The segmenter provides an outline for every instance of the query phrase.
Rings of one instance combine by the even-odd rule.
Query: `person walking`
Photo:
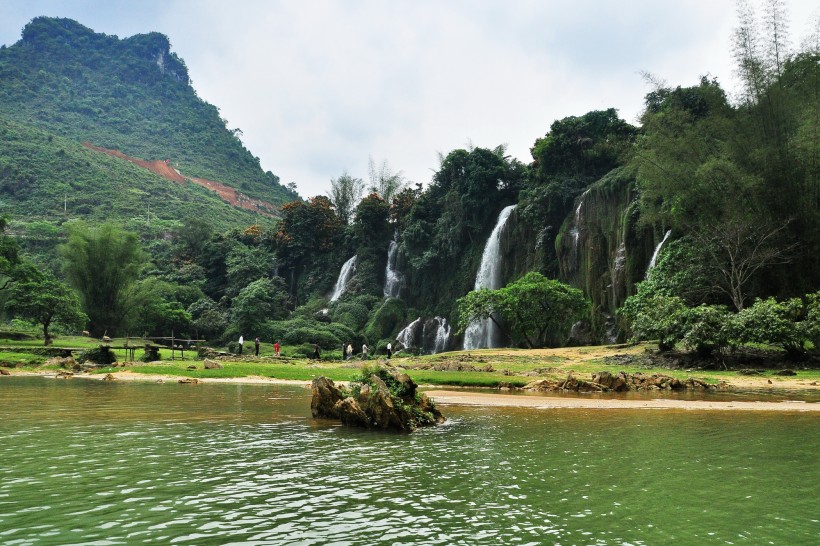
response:
[[[256,337],[254,341],[255,349],[255,356],[259,357],[260,341],[259,337]]]
[[[391,359],[392,353],[392,345],[389,341],[386,348],[387,358],[390,359]]]
[[[368,346],[365,344],[363,344],[362,349],[362,360],[366,360],[368,357]]]
[[[348,360],[352,358],[353,352],[352,344],[348,344],[346,352],[346,357]]]
[[[280,356],[280,344],[278,340],[274,343],[274,348],[275,356],[278,357]]]
[[[243,335],[240,335],[238,341],[238,354],[242,356],[243,351],[244,339]]]
[[[313,354],[313,358],[317,360],[320,360],[320,354],[319,345],[315,343],[313,345],[314,350]]]

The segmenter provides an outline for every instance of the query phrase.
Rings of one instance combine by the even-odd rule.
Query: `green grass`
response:
[[[402,368],[419,384],[473,387],[497,387],[502,384],[521,386],[540,379],[563,380],[572,372],[584,380],[597,371],[655,374],[667,375],[681,380],[692,377],[711,383],[736,379],[742,377],[737,371],[668,369],[658,367],[646,368],[636,364],[626,365],[607,361],[604,357],[619,354],[639,355],[652,348],[649,344],[640,346],[585,347],[560,350],[556,353],[519,350],[494,350],[453,352],[436,355],[397,357],[390,361],[390,365]],[[244,358],[220,360],[221,369],[205,370],[203,361],[195,359],[195,352],[186,352],[186,359],[165,360],[159,363],[125,362],[127,371],[138,374],[175,376],[204,379],[256,377],[308,381],[319,376],[325,376],[336,381],[348,381],[354,378],[365,363],[360,360],[345,361],[333,359],[334,353],[330,350],[323,355],[330,359],[317,362],[306,358],[284,356],[278,359],[272,357],[272,350],[263,345],[262,355],[258,360],[246,354]],[[7,350],[0,353],[0,365],[32,370],[57,369],[43,366],[47,357]],[[89,348],[99,346],[101,341],[86,337],[62,337],[54,342],[54,347]],[[0,339],[0,345],[7,348],[20,347],[23,351],[42,346],[35,340],[16,341]],[[820,381],[820,369],[798,370],[800,380]],[[770,370],[762,374],[774,384],[788,378],[775,375],[776,371]],[[123,371],[122,366],[101,368],[91,373],[99,374]],[[125,350],[115,350],[120,364],[126,360]],[[170,359],[170,350],[162,349],[161,358]],[[492,366],[491,371],[474,371],[488,366]],[[285,347],[281,353],[288,356],[290,348]],[[434,366],[445,367],[443,370],[426,369]],[[137,359],[143,354],[139,347],[136,352]],[[373,364],[380,359],[374,358],[367,362]],[[113,340],[113,345],[121,344],[120,340]],[[461,365],[462,370],[450,369]]]

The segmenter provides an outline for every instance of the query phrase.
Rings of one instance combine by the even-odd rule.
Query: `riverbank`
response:
[[[767,400],[767,391],[774,391],[773,387],[763,378],[747,377],[734,384],[726,384],[721,392],[722,400],[710,400],[707,393],[700,400],[669,398],[667,392],[655,391],[657,397],[636,399],[627,399],[605,394],[566,396],[557,396],[540,393],[500,392],[490,389],[480,392],[475,389],[443,389],[429,385],[422,385],[421,389],[439,405],[528,408],[536,410],[551,409],[583,409],[598,410],[639,409],[662,410],[809,412],[820,412],[820,402],[809,402],[802,400]],[[135,381],[159,383],[194,382],[189,377],[165,374],[145,374],[127,370],[111,372],[107,374],[78,374],[70,376],[68,380],[81,379],[94,380]],[[240,377],[195,379],[196,383],[295,385],[310,389],[310,381],[254,376]],[[820,393],[820,387],[817,383],[794,378],[784,378],[777,386],[776,392],[805,393]],[[58,378],[57,372],[49,371],[15,371],[11,375],[22,376],[38,376],[46,378]],[[756,400],[725,400],[734,393],[748,398],[750,392],[755,393]]]

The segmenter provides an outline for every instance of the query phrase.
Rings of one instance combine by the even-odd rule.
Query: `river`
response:
[[[354,430],[310,418],[310,392],[299,386],[224,384],[191,385],[4,377],[0,382],[0,534],[1,544],[339,544],[530,544],[817,544],[820,540],[819,483],[820,422],[815,413],[555,409],[549,410],[443,406],[448,422],[443,426],[403,435]]]

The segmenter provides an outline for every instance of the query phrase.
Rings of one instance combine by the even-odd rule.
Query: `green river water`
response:
[[[310,418],[310,392],[301,387],[225,384],[190,385],[3,377],[0,381],[0,544],[304,544],[488,544],[602,544],[820,544],[820,421],[816,413],[714,412],[638,410],[525,410],[444,406],[446,425],[403,435],[354,430]]]

